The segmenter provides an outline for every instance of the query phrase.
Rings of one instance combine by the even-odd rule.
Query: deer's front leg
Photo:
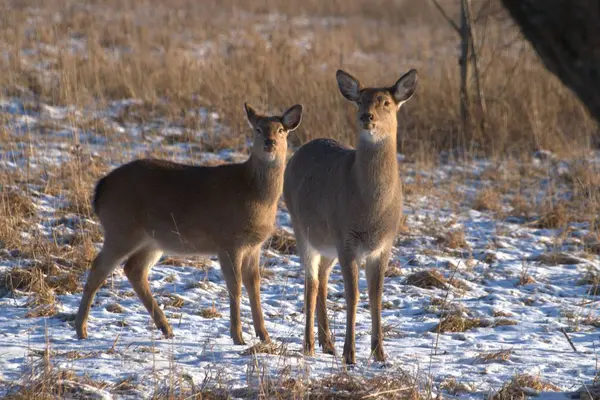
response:
[[[381,315],[381,310],[384,276],[388,265],[390,254],[390,250],[386,249],[380,253],[366,258],[366,272],[372,324],[371,351],[377,361],[384,361],[386,357],[383,348],[383,339]]]
[[[350,252],[340,252],[339,257],[345,288],[346,310],[347,314],[346,323],[346,334],[343,354],[344,362],[349,365],[355,364],[356,360],[355,355],[355,333],[356,315],[359,296],[358,285],[358,265],[356,255]]]

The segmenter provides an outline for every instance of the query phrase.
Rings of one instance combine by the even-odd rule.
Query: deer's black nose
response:
[[[272,139],[266,139],[264,142],[264,147],[265,151],[270,152],[272,152],[274,149],[275,145],[275,141]]]
[[[373,119],[373,114],[371,113],[363,113],[360,117],[361,122],[365,123],[367,122],[371,122]]]

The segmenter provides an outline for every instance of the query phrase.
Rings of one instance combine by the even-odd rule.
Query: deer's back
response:
[[[244,164],[233,164],[210,167],[193,166],[152,159],[145,159],[131,162],[113,171],[99,182],[95,202],[95,209],[107,234],[122,232],[132,235],[138,234],[143,235],[167,252],[184,254],[213,253],[220,249],[233,246],[258,244],[268,238],[273,228],[277,202],[266,202],[254,191]]]

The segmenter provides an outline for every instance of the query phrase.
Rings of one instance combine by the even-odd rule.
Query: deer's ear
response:
[[[296,129],[301,123],[303,110],[303,106],[299,104],[293,106],[286,110],[282,117],[282,123],[287,131],[292,131]]]
[[[353,102],[357,102],[359,98],[362,87],[360,83],[356,78],[344,71],[338,70],[336,73],[336,78],[340,92],[346,99]]]
[[[244,105],[246,113],[247,119],[251,127],[253,128],[255,127],[259,117],[255,110],[250,104],[246,103]]]
[[[399,107],[405,102],[410,99],[415,92],[417,87],[418,77],[417,70],[411,69],[398,80],[390,90],[393,97]]]

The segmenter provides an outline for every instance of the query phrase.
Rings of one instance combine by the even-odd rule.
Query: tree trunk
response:
[[[577,95],[595,119],[600,122],[600,0],[502,0],[502,2],[518,25],[524,35],[531,43],[547,69],[554,74]]]

